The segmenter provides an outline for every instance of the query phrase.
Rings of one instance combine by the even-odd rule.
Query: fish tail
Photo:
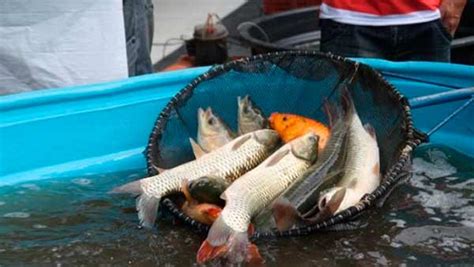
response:
[[[251,244],[248,245],[248,251],[246,259],[246,262],[250,264],[249,265],[261,266],[264,262],[264,261],[256,245],[251,243]]]
[[[295,225],[303,221],[302,220],[301,216],[294,206],[285,198],[279,198],[272,204],[272,211],[276,226],[279,231],[284,231],[290,229]]]
[[[141,185],[141,180],[137,180],[115,188],[109,193],[126,193],[134,195],[138,195],[136,202],[136,208],[138,212],[139,221],[142,226],[146,228],[152,228],[156,219],[157,215],[158,205],[159,207],[160,198],[158,198],[145,194]]]
[[[136,208],[138,212],[139,222],[140,220],[140,225],[146,228],[152,228],[154,225],[157,215],[157,211],[159,206],[160,200],[160,198],[158,198],[144,194],[141,194],[136,200]]]
[[[249,247],[248,232],[238,232],[232,229],[224,220],[222,216],[219,216],[210,229],[207,239],[204,241],[199,250],[196,258],[198,263],[203,263],[217,258],[224,257],[232,263],[239,263],[247,260]]]

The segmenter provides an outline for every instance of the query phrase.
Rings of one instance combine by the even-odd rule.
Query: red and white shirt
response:
[[[320,18],[331,19],[337,22],[354,25],[377,26],[402,25],[408,24],[421,23],[435,20],[440,18],[439,6],[442,0],[323,0],[320,9]]]

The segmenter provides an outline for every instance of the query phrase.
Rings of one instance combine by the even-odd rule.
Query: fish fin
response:
[[[237,140],[236,141],[233,145],[231,149],[233,151],[237,150],[240,146],[241,146],[251,138],[251,135],[245,135],[243,136]]]
[[[347,88],[347,87],[342,90],[341,99],[342,97],[341,103],[345,114],[347,115],[355,113],[355,108],[351,94]]]
[[[272,204],[272,211],[275,222],[278,230],[282,231],[290,229],[299,221],[301,217],[295,207],[285,198],[279,198]]]
[[[116,193],[125,194],[139,195],[143,193],[144,192],[141,186],[141,180],[137,180],[118,187],[116,187],[110,191],[108,192],[114,194]]]
[[[342,188],[335,192],[331,197],[324,206],[320,206],[320,208],[329,209],[329,211],[334,215],[340,206],[346,194],[346,188]]]
[[[264,262],[263,258],[260,253],[257,246],[255,244],[251,243],[248,246],[247,251],[248,251],[246,259],[246,262],[250,264],[251,265],[261,266]]]
[[[339,116],[336,106],[332,104],[326,99],[324,101],[323,107],[329,122],[329,127],[332,129],[334,126]]]
[[[190,143],[193,151],[193,153],[196,159],[201,157],[202,156],[206,154],[206,152],[194,139],[190,138],[189,139]]]
[[[196,259],[196,260],[198,264],[202,264],[210,260],[221,257],[224,255],[227,249],[225,246],[219,246],[215,247],[211,245],[210,244],[207,240],[205,240],[200,247],[197,254]]]
[[[275,165],[281,160],[288,154],[290,153],[290,149],[288,148],[289,149],[285,149],[274,154],[270,157],[268,163],[267,161],[266,167],[270,167]]]
[[[141,194],[137,199],[136,202],[136,206],[138,213],[139,220],[141,225],[146,228],[152,228],[154,225],[157,215],[157,211],[159,206],[160,198],[152,197],[154,196],[149,196],[145,194]]]
[[[215,221],[219,216],[222,210],[222,208],[218,207],[219,206],[209,204],[209,206],[206,205],[205,209],[204,207],[202,211],[202,212],[206,214],[212,221]]]
[[[156,219],[157,215],[158,205],[159,207],[160,198],[158,198],[144,194],[144,192],[141,186],[141,180],[138,180],[113,189],[110,193],[127,193],[137,195],[139,195],[136,200],[136,206],[138,213],[139,220],[141,225],[146,228],[152,228]]]
[[[314,217],[309,220],[316,222],[322,221],[336,214],[346,194],[346,188],[340,188],[328,199],[328,195],[324,195],[320,200],[318,204],[319,209],[319,213],[317,213],[315,217]]]
[[[364,125],[364,127],[367,132],[373,139],[376,139],[376,132],[372,125],[368,123]]]
[[[207,238],[200,247],[196,258],[198,263],[203,263],[224,256],[232,263],[239,263],[245,261],[247,258],[247,254],[249,242],[247,232],[237,232],[230,227],[224,220],[222,216],[220,216],[212,225]]]

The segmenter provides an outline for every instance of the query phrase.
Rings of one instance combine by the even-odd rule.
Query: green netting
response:
[[[283,235],[304,234],[346,220],[373,204],[374,200],[384,195],[403,177],[407,174],[403,169],[410,163],[410,151],[422,141],[415,136],[409,108],[406,99],[402,96],[375,71],[366,65],[356,63],[336,56],[304,51],[294,51],[260,55],[232,62],[212,69],[194,80],[173,98],[159,116],[149,140],[147,151],[148,170],[150,175],[157,174],[154,167],[169,168],[194,159],[188,137],[196,138],[197,130],[197,108],[210,106],[235,131],[237,127],[237,97],[249,95],[267,116],[274,112],[292,113],[314,118],[327,124],[327,119],[321,108],[324,99],[339,103],[341,88],[347,87],[351,93],[358,113],[363,123],[369,123],[375,128],[380,151],[381,172],[384,176],[382,183],[376,191],[360,202],[360,204],[322,223],[301,229],[291,230],[284,233],[279,232],[265,233],[273,235]],[[164,203],[175,215],[194,226],[206,230],[207,226],[201,225],[180,212],[172,201],[165,199]]]

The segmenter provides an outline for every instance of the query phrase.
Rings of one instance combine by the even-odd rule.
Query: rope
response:
[[[473,96],[461,106],[458,108],[445,118],[428,132],[427,135],[430,136],[438,130],[447,123],[453,118],[457,115],[463,110],[471,104],[474,100],[474,94]]]

